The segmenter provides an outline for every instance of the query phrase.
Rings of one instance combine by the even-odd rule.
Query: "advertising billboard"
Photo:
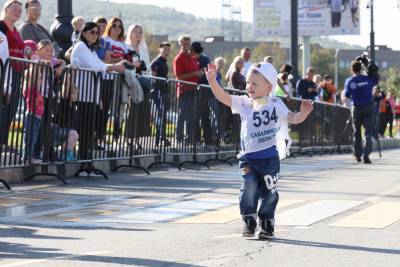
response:
[[[298,0],[298,12],[299,34],[301,36],[356,35],[360,35],[360,17],[359,6],[360,0]],[[255,35],[275,36],[280,37],[290,35],[290,0],[254,0],[254,19],[253,26]]]

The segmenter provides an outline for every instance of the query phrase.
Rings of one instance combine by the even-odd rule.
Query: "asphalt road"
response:
[[[58,182],[43,181],[16,186],[12,193],[0,192],[0,266],[179,266],[396,266],[400,266],[400,150],[384,152],[382,160],[372,155],[373,164],[369,165],[354,162],[350,155],[342,155],[296,158],[283,161],[279,184],[280,202],[277,213],[276,240],[269,242],[240,237],[242,225],[238,215],[237,194],[240,185],[237,166],[215,165],[211,170],[190,168],[184,171],[161,169],[148,176],[138,173],[123,172],[111,175],[108,181],[97,178],[71,179],[68,186],[58,186]]]

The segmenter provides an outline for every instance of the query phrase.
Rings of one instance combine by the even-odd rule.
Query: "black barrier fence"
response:
[[[209,86],[196,84],[172,79],[168,80],[151,76],[137,76],[133,73],[118,74],[114,73],[105,74],[83,69],[68,67],[61,74],[55,74],[49,65],[11,58],[1,67],[1,105],[0,122],[1,126],[0,169],[30,166],[39,166],[40,170],[25,179],[29,179],[41,175],[55,176],[65,183],[65,179],[56,173],[50,173],[48,167],[52,165],[79,164],[80,168],[76,175],[108,176],[102,171],[95,168],[93,163],[97,161],[114,161],[118,163],[125,159],[129,164],[116,165],[113,171],[123,168],[138,168],[149,174],[148,169],[164,164],[180,168],[186,164],[201,164],[207,167],[212,162],[230,162],[240,150],[240,115],[232,114],[230,109],[216,100]],[[312,113],[303,124],[290,126],[290,135],[293,140],[291,152],[311,155],[317,153],[331,153],[349,148],[352,143],[352,130],[349,126],[350,110],[336,105],[325,104],[316,102]],[[298,111],[301,103],[298,99],[283,99],[291,111]],[[154,162],[147,166],[141,166],[142,158],[152,158]],[[242,95],[246,92],[233,89],[225,89],[229,94]]]

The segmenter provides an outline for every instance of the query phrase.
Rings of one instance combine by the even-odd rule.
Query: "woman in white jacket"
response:
[[[74,68],[92,70],[95,74],[88,71],[78,70],[74,71],[72,77],[79,90],[78,111],[80,115],[78,129],[80,137],[79,152],[80,159],[86,159],[90,158],[91,143],[93,139],[94,126],[92,122],[96,121],[96,110],[100,105],[100,87],[98,83],[96,85],[96,76],[97,72],[101,72],[103,76],[108,72],[116,72],[123,73],[125,69],[123,60],[116,64],[106,64],[99,59],[95,51],[95,49],[99,42],[99,29],[96,23],[92,22],[87,22],[82,29],[79,42],[74,45],[71,56],[71,63]]]

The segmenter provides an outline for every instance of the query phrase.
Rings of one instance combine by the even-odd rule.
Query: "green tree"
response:
[[[395,91],[397,96],[400,96],[400,70],[397,68],[389,68],[389,69],[385,71],[382,73],[383,79],[383,83],[382,83],[385,88],[390,91]]]

